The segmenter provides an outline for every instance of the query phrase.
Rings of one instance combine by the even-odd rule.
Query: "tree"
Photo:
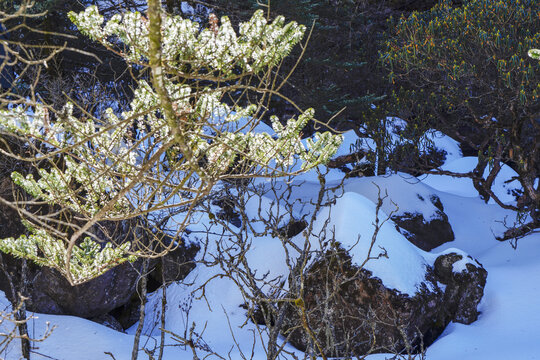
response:
[[[139,78],[129,110],[120,114],[109,108],[99,118],[70,102],[59,112],[43,103],[35,102],[0,110],[0,128],[3,133],[22,138],[30,155],[23,158],[36,166],[33,173],[12,173],[13,180],[35,198],[31,205],[49,206],[49,211],[33,213],[25,210],[23,204],[17,204],[30,234],[2,240],[0,246],[2,251],[56,268],[73,284],[81,283],[102,273],[112,266],[137,256],[160,256],[179,244],[151,244],[140,238],[120,244],[99,244],[90,230],[98,221],[109,220],[119,221],[174,210],[182,213],[183,219],[176,230],[180,234],[190,221],[190,215],[199,202],[222,180],[252,177],[277,177],[301,172],[326,162],[335,152],[342,138],[326,132],[301,143],[300,131],[313,117],[313,110],[307,110],[296,118],[289,119],[285,126],[273,117],[274,135],[251,132],[266,111],[265,102],[269,95],[279,94],[273,89],[280,88],[276,70],[281,62],[301,39],[306,28],[294,22],[286,24],[283,17],[277,17],[269,24],[262,11],[257,11],[249,21],[239,25],[238,35],[227,17],[211,17],[210,28],[202,29],[193,21],[163,14],[159,0],[148,0],[148,16],[137,12],[113,15],[107,22],[95,6],[88,7],[83,13],[70,13],[70,18],[82,32],[126,60],[129,68],[141,73],[150,71],[152,82]],[[71,214],[69,223],[65,221],[65,213]]]
[[[487,201],[491,198],[501,206],[529,216],[524,225],[508,231],[504,238],[512,238],[526,234],[540,225],[540,194],[538,180],[540,173],[539,73],[540,65],[527,57],[527,51],[540,42],[540,5],[537,1],[507,2],[488,0],[472,0],[457,8],[452,7],[451,1],[442,1],[430,11],[401,18],[396,26],[395,33],[389,39],[382,60],[391,72],[390,81],[401,87],[395,91],[396,114],[406,116],[409,123],[407,135],[416,140],[429,128],[434,128],[451,136],[462,143],[469,154],[478,156],[478,164],[472,172],[462,174],[446,172],[451,175],[470,177],[483,199]],[[493,183],[503,164],[510,165],[516,172],[523,189],[516,204],[504,204],[492,190]],[[437,170],[430,170],[434,173],[442,173]]]

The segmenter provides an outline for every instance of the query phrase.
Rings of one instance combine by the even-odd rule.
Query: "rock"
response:
[[[445,303],[450,305],[448,312],[453,314],[452,322],[453,321],[465,324],[469,324],[477,320],[478,316],[477,305],[482,298],[487,276],[487,271],[471,258],[464,258],[461,254],[451,253],[450,254],[442,255],[437,258],[434,264],[434,272],[438,281],[446,285],[445,298]]]
[[[156,266],[150,274],[150,277],[161,286],[165,280],[165,284],[169,284],[173,282],[182,280],[195,268],[195,264],[194,260],[196,255],[200,249],[199,245],[195,243],[189,243],[183,240],[181,244],[172,251],[168,253],[159,260],[158,261]],[[164,279],[162,276],[162,268],[164,272]]]
[[[124,329],[118,320],[113,316],[108,314],[106,314],[90,319],[90,320],[98,323],[120,332],[124,332]]]
[[[30,281],[26,290],[21,292],[29,298],[26,303],[28,310],[35,312],[62,315],[72,315],[87,318],[94,318],[126,306],[130,307],[132,298],[136,292],[136,288],[142,266],[142,259],[132,263],[124,263],[111,269],[104,274],[81,285],[71,286],[61,273],[51,268],[40,267],[28,262],[28,270],[27,277]],[[165,268],[165,283],[181,280],[195,267],[191,262],[199,249],[198,245],[190,244],[179,248],[164,256],[163,261]],[[21,260],[2,253],[3,262],[11,275],[18,291],[21,291]],[[149,277],[149,284],[156,283],[154,290],[162,285],[161,270],[161,262],[153,261],[154,268]],[[4,291],[10,299],[11,289],[4,272],[0,271],[0,290]],[[119,315],[126,311],[117,311]],[[134,306],[138,308],[138,300]],[[123,323],[130,323],[129,319]],[[131,309],[127,309],[130,314]]]
[[[15,236],[22,233],[25,229],[21,222],[19,217],[17,211],[7,206],[0,204],[0,239]],[[0,179],[0,196],[8,201],[13,201],[12,193],[13,189],[11,180],[8,178]]]
[[[454,240],[453,230],[444,211],[443,204],[432,188],[403,173],[398,173],[376,178],[359,178],[344,183],[345,192],[353,192],[363,195],[374,203],[378,203],[379,197],[384,198],[381,210],[386,214],[390,215],[393,222],[398,225],[397,229],[402,234],[412,243],[423,250],[428,251],[443,244]]]
[[[217,199],[212,202],[212,204],[217,206],[221,208],[221,210],[215,214],[217,218],[228,222],[232,225],[236,227],[241,228],[242,222],[239,212],[235,208],[237,202],[229,196],[224,196]]]
[[[127,302],[135,290],[141,266],[141,260],[133,264],[125,263],[115,267],[102,275],[81,285],[71,286],[61,273],[52,268],[35,266],[31,261],[27,261],[27,284],[25,289],[22,285],[22,260],[2,253],[2,263],[16,289],[11,288],[10,282],[4,271],[0,271],[0,290],[4,291],[11,301],[13,296],[13,289],[15,294],[19,292],[28,298],[26,304],[29,311],[52,314],[72,315],[88,318],[96,317],[105,314]],[[102,222],[91,230],[97,237],[105,242],[111,241],[118,243],[132,240],[134,221],[127,220],[120,222]],[[22,232],[18,215],[15,212],[14,220],[3,226],[0,232],[3,236],[19,236]],[[4,213],[6,206],[0,206],[0,213]]]
[[[113,268],[99,277],[77,286],[71,286],[65,278],[57,271],[51,268],[39,267],[28,261],[26,278],[28,279],[26,289],[22,289],[22,260],[2,253],[2,263],[15,285],[14,294],[20,292],[28,298],[26,304],[29,311],[52,314],[71,315],[88,318],[93,318],[105,315],[115,309],[127,304],[135,293],[141,267],[141,260],[133,264],[125,263]],[[180,247],[165,257],[164,262],[166,269],[166,281],[173,281],[185,276],[193,268],[185,264],[188,260],[193,258],[199,248]],[[94,227],[92,231],[99,238],[109,242],[111,238],[116,242],[130,241],[136,221],[127,220],[122,222],[104,222]],[[0,238],[19,236],[24,230],[17,212],[4,205],[0,205]],[[14,296],[8,277],[4,271],[0,271],[0,290],[4,291],[10,300]],[[2,190],[8,189],[11,193],[11,181],[7,178],[2,178],[0,184],[9,186],[0,186]],[[0,194],[6,196],[10,194]]]
[[[308,224],[304,219],[297,220],[291,217],[289,223],[283,226],[277,230],[277,235],[281,238],[285,238],[290,239],[299,234],[307,228]]]
[[[430,148],[420,151],[417,146],[410,143],[406,143],[395,146],[392,150],[392,152],[389,156],[389,161],[388,166],[394,171],[407,173],[416,177],[424,174],[428,171],[439,167],[443,164],[446,157],[446,151],[436,148]]]
[[[105,314],[129,301],[136,288],[142,261],[138,261],[134,264],[124,263],[110,270],[99,277],[77,286],[71,286],[63,276],[53,269],[44,267],[40,269],[32,285],[28,307],[30,311],[73,315],[88,318],[95,317]],[[37,300],[48,297],[46,302]],[[52,308],[48,305],[52,302],[56,306]]]
[[[73,286],[55,269],[37,266],[28,261],[27,280],[28,278],[26,290],[21,288],[21,260],[2,253],[3,265],[8,271],[16,288],[15,293],[20,292],[27,297],[26,306],[29,311],[43,313],[63,315],[71,315],[88,318],[96,317],[105,314],[129,301],[135,290],[141,264],[140,260],[133,264],[125,263],[114,268],[102,275],[81,285]],[[0,290],[4,291],[11,301],[11,287],[5,273],[0,270]]]
[[[65,278],[57,271],[51,268],[39,267],[28,261],[26,278],[27,282],[26,288],[22,288],[22,260],[3,253],[0,263],[6,271],[0,270],[0,290],[4,291],[11,301],[14,294],[21,293],[28,298],[26,305],[29,311],[52,314],[71,315],[88,318],[94,318],[102,316],[129,303],[136,289],[142,264],[141,259],[133,264],[125,263],[115,267],[99,277],[77,286],[71,286]],[[133,241],[134,232],[137,232],[138,237],[144,237],[139,228],[139,218],[117,222],[105,221],[94,226],[91,231],[96,237],[104,242],[122,243],[126,241]],[[169,282],[178,280],[186,276],[194,266],[189,264],[199,249],[196,245],[181,246],[164,257],[163,262],[165,266],[165,280]],[[0,203],[0,238],[16,237],[25,232],[17,212],[4,204]],[[9,176],[11,169],[2,169],[7,163],[7,159],[0,157],[0,195],[9,201],[13,201],[13,190],[22,192],[14,186]],[[150,268],[156,267],[157,261],[153,260],[150,264]],[[158,288],[161,284],[161,272],[159,268],[159,281]],[[10,277],[15,289],[11,289]]]
[[[320,352],[303,325],[301,307],[304,307],[308,326],[327,357],[360,357],[369,353],[398,353],[419,351],[428,346],[441,334],[450,321],[469,324],[478,318],[477,306],[482,297],[486,281],[487,273],[479,263],[454,252],[439,256],[432,267],[427,268],[425,280],[413,297],[395,290],[386,288],[380,279],[372,277],[370,272],[352,264],[352,259],[344,249],[338,249],[326,253],[325,257],[314,262],[306,272],[304,286],[305,300],[295,305],[288,303],[284,319],[283,336],[288,337],[289,342],[300,350]]]
[[[102,315],[126,303],[134,292],[139,275],[140,261],[134,264],[124,263],[112,269],[101,276],[86,283],[76,286],[71,286],[65,278],[57,271],[51,268],[35,266],[31,261],[27,261],[26,288],[22,286],[22,260],[3,253],[0,264],[6,271],[0,271],[0,290],[4,291],[11,301],[14,294],[21,293],[28,298],[26,305],[29,311],[53,314],[64,314],[90,318]],[[136,225],[136,220],[128,220],[120,222],[102,222],[92,227],[92,231],[100,240],[118,243],[132,240],[133,233]],[[25,232],[18,213],[6,205],[0,203],[0,238],[11,237],[17,237]],[[19,197],[24,197],[23,191],[15,186],[9,177],[12,168],[1,171],[0,184],[0,195],[9,201],[13,201],[13,190]],[[5,166],[9,160],[1,156],[0,167]],[[16,288],[12,289],[8,276]],[[46,210],[44,207],[37,210]]]
[[[392,216],[392,220],[396,223],[398,231],[404,235],[409,241],[424,251],[429,251],[447,242],[453,241],[455,237],[447,216],[444,212],[443,206],[438,196],[431,194],[429,201],[438,209],[427,221],[421,213],[413,213],[407,212],[397,215]],[[421,195],[417,194],[417,197],[422,201],[426,201]]]
[[[115,309],[108,314],[116,319],[120,325],[124,330],[128,329],[140,320],[140,298],[136,292],[132,297],[129,302]]]

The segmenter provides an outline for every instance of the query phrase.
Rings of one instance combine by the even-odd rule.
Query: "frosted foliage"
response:
[[[227,74],[238,67],[245,71],[258,72],[276,64],[290,53],[291,49],[301,40],[305,31],[305,27],[294,22],[286,24],[284,17],[278,16],[272,23],[267,23],[262,10],[258,10],[248,22],[240,24],[238,35],[234,30],[228,17],[222,17],[220,26],[215,33],[211,28],[200,31],[200,25],[196,22],[176,16],[163,15],[162,38],[162,50],[165,63],[172,68],[188,63],[197,68],[206,66]],[[124,55],[128,61],[138,62],[148,58],[149,45],[148,36],[148,19],[138,12],[114,15],[106,24],[94,5],[79,14],[70,13],[71,20],[77,25],[81,32],[102,43],[111,46],[119,40],[128,48]]]
[[[301,130],[315,116],[311,109],[282,125],[275,117],[272,124],[276,134],[252,133],[234,125],[249,117],[249,128],[254,128],[261,109],[257,105],[235,106],[225,104],[222,99],[232,91],[223,83],[236,81],[240,77],[266,72],[281,61],[302,38],[305,28],[294,22],[286,23],[282,16],[268,24],[262,11],[257,11],[249,21],[240,25],[237,34],[227,17],[222,18],[219,27],[201,30],[199,23],[176,16],[162,15],[162,62],[164,71],[163,82],[175,116],[172,122],[164,117],[167,112],[154,87],[144,80],[139,80],[129,110],[120,114],[110,109],[96,118],[77,115],[74,104],[69,103],[53,117],[45,106],[37,106],[29,111],[21,107],[0,111],[0,130],[26,137],[31,144],[39,144],[37,156],[50,159],[61,153],[61,163],[39,169],[37,176],[12,173],[13,180],[35,198],[70,209],[84,218],[118,220],[138,215],[151,203],[171,207],[189,206],[196,198],[208,193],[216,182],[227,177],[278,176],[291,175],[293,167],[305,171],[329,160],[341,143],[342,137],[327,133],[317,134],[304,145],[301,141]],[[79,14],[70,13],[70,18],[84,34],[123,56],[130,66],[147,66],[149,55],[149,23],[145,16],[137,12],[114,15],[107,23],[94,5]],[[67,260],[65,254],[67,240],[52,234],[45,228],[33,223],[30,236],[2,241],[1,249],[14,255],[28,257],[41,264],[56,267],[61,270]],[[73,251],[81,256],[70,269],[73,281],[81,281],[97,276],[112,265],[125,260],[130,244],[124,244],[121,248],[93,247],[90,238]],[[197,81],[197,88],[185,78]],[[198,77],[206,81],[201,86]]]

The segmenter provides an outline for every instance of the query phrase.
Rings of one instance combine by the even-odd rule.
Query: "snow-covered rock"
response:
[[[319,352],[314,340],[319,344],[327,356],[338,357],[354,357],[372,353],[400,353],[421,350],[421,346],[430,346],[451,322],[469,324],[478,318],[477,306],[482,298],[487,275],[486,270],[477,262],[464,257],[460,251],[447,253],[437,256],[433,266],[426,267],[425,277],[414,296],[410,296],[384,286],[383,281],[373,276],[371,272],[360,268],[346,251],[339,247],[335,247],[311,265],[304,277],[305,301],[299,305],[286,303],[287,309],[283,334],[297,348],[308,353]],[[453,271],[457,264],[460,271]],[[306,328],[305,324],[309,324],[309,332]]]

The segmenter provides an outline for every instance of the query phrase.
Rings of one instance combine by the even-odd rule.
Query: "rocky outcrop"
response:
[[[27,309],[34,312],[67,315],[73,315],[87,318],[98,317],[128,302],[134,292],[135,292],[141,266],[140,261],[133,264],[125,263],[115,267],[99,277],[77,286],[71,286],[64,276],[54,269],[46,267],[40,267],[28,262],[26,277],[26,286],[22,286],[21,261],[2,253],[3,265],[7,270],[16,290],[28,298],[26,302]],[[0,288],[11,300],[12,296],[11,284],[4,271],[0,271]]]
[[[125,263],[113,268],[99,277],[80,285],[71,286],[61,273],[54,269],[46,267],[39,267],[28,261],[26,274],[22,274],[22,264],[23,260],[14,258],[6,254],[2,254],[0,274],[0,290],[4,291],[10,300],[19,293],[28,298],[26,305],[28,310],[41,313],[73,315],[88,318],[97,317],[105,314],[129,301],[136,288],[141,266],[141,260],[133,264]],[[132,240],[133,228],[137,225],[132,221],[127,220],[122,222],[104,222],[94,226],[92,231],[97,237],[105,242],[110,241],[117,243]],[[9,237],[16,237],[25,231],[18,214],[7,206],[0,204],[0,214],[5,213],[11,217],[11,221],[0,223],[0,238]]]
[[[80,285],[71,286],[61,274],[51,268],[40,268],[31,287],[30,297],[28,308],[33,311],[73,315],[87,318],[100,316],[126,303],[135,291],[141,266],[140,261],[134,264],[124,263],[114,268],[99,277]]]
[[[154,282],[160,285],[163,283],[169,284],[173,282],[183,280],[195,267],[195,262],[193,261],[200,248],[198,244],[194,243],[190,243],[182,239],[182,243],[174,249],[158,260],[156,265],[150,275]]]
[[[478,317],[477,305],[482,298],[487,275],[486,270],[470,258],[464,258],[461,254],[449,253],[438,257],[435,262],[433,268],[435,279],[446,286],[444,294],[444,303],[447,304],[447,313],[452,314],[452,321],[465,324],[469,324],[475,321]]]
[[[124,263],[111,269],[104,274],[85,283],[72,287],[62,274],[51,268],[37,266],[28,262],[26,288],[22,288],[21,260],[2,253],[2,264],[6,269],[16,289],[15,293],[20,292],[28,298],[26,302],[27,309],[34,312],[64,315],[71,315],[88,318],[97,318],[113,311],[121,318],[125,317],[125,311],[132,312],[131,306],[137,308],[139,303],[138,296],[134,296],[142,267],[142,261],[138,260],[134,263]],[[193,260],[199,249],[196,245],[191,244],[181,246],[164,256],[162,261],[151,261],[152,270],[149,276],[149,285],[154,287],[148,291],[154,290],[162,284],[163,280],[167,283],[183,279],[194,267]],[[0,270],[0,290],[4,291],[9,299],[13,296],[10,282],[4,272]],[[125,305],[130,309],[120,311]],[[119,322],[129,324],[129,320]],[[164,277],[161,273],[163,267]]]
[[[443,205],[438,196],[432,194],[428,200],[438,209],[429,219],[425,219],[421,213],[415,213],[407,212],[392,216],[392,220],[396,223],[398,230],[412,243],[424,251],[429,251],[443,244],[454,240],[454,234],[452,228],[444,211]],[[417,197],[422,201],[428,201],[418,194]]]
[[[52,314],[71,315],[94,319],[102,323],[112,324],[110,320],[105,321],[107,313],[133,303],[133,299],[142,268],[142,260],[132,263],[124,263],[111,269],[102,275],[81,285],[73,286],[57,271],[51,268],[37,266],[28,261],[26,267],[26,275],[22,274],[23,260],[1,253],[0,264],[0,290],[4,291],[7,297],[11,300],[19,293],[28,298],[25,305],[29,311]],[[163,261],[151,260],[150,267],[156,275],[151,273],[149,283],[156,288],[160,286],[164,279],[166,283],[183,279],[194,267],[192,261],[199,249],[198,245],[180,245],[164,257]],[[122,243],[126,241],[133,241],[136,232],[138,238],[146,238],[140,227],[139,218],[116,222],[106,221],[96,224],[91,230],[96,237],[104,242]],[[0,202],[0,238],[17,237],[26,231],[16,210]],[[9,176],[17,164],[9,163],[10,159],[0,156],[0,196],[9,201],[13,201],[14,196],[25,196],[22,190],[14,186]],[[130,320],[121,323],[129,324]],[[164,276],[160,275],[163,268]]]
[[[318,352],[317,342],[327,357],[353,357],[371,353],[393,353],[414,352],[428,346],[439,336],[450,321],[468,324],[476,320],[478,316],[477,306],[482,297],[487,277],[487,273],[479,263],[469,258],[465,259],[460,254],[452,253],[439,256],[432,267],[427,268],[426,279],[413,297],[385,287],[380,279],[372,277],[370,272],[353,265],[351,257],[342,249],[325,254],[324,258],[317,261],[307,270],[304,280],[305,301],[288,305],[283,333],[292,345],[303,351],[309,350]],[[304,312],[306,321],[301,320]]]

